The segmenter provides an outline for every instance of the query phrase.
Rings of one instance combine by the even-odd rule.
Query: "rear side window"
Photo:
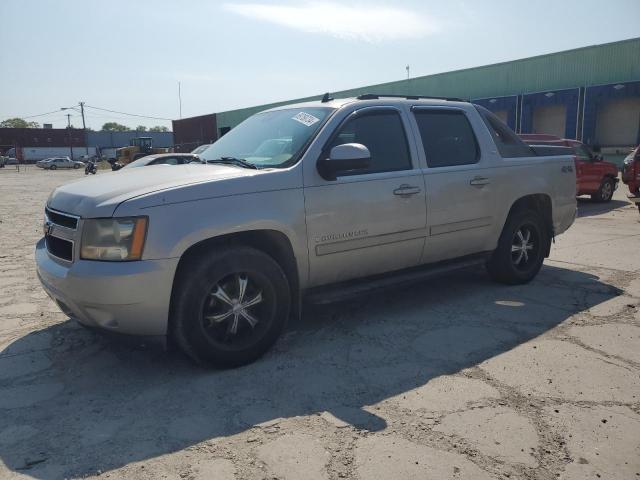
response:
[[[479,150],[473,130],[463,112],[455,110],[423,109],[415,109],[414,113],[421,137],[428,166],[431,168],[438,167],[475,164],[479,159]]]
[[[381,110],[362,114],[348,120],[339,130],[337,134],[329,143],[325,149],[325,154],[329,155],[331,148],[345,143],[358,143],[367,147],[371,155],[370,170],[366,173],[373,173],[402,170],[408,170],[412,168],[406,136],[400,115],[394,111]]]
[[[529,147],[506,125],[496,116],[485,108],[478,105],[474,105],[480,114],[490,133],[495,143],[500,154],[504,158],[529,157],[535,155]]]

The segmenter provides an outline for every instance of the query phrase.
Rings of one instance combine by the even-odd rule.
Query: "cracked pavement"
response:
[[[44,203],[53,187],[84,175],[80,172],[47,172],[31,168],[23,172],[0,171],[0,236],[3,248],[0,257],[0,479],[113,478],[138,479],[493,479],[640,479],[640,224],[637,209],[626,202],[622,185],[610,204],[579,202],[579,217],[570,231],[558,238],[540,274],[529,286],[508,287],[491,283],[482,269],[467,269],[412,285],[335,304],[308,308],[301,322],[291,326],[273,350],[256,364],[222,372],[195,367],[177,352],[166,353],[137,342],[120,342],[89,331],[66,318],[40,288],[34,268],[33,249],[40,236]]]

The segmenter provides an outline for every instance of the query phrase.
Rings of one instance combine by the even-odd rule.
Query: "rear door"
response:
[[[418,150],[424,158],[426,166],[423,170],[427,192],[427,225],[428,235],[424,249],[422,261],[426,263],[464,256],[486,250],[495,224],[494,192],[496,187],[488,157],[484,157],[468,116],[463,109],[451,107],[430,107],[416,106],[411,109],[420,144]]]
[[[305,166],[305,202],[311,286],[326,284],[417,265],[420,261],[425,238],[426,214],[424,181],[416,156],[416,151],[404,111],[399,108],[382,106],[362,108],[353,112],[342,121],[322,148],[321,156],[327,155],[334,146],[346,143],[359,143],[366,146],[372,155],[369,171],[339,177],[335,180],[326,180],[318,175],[315,165]]]

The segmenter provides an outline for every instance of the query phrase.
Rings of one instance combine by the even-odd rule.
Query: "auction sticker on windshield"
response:
[[[310,114],[303,112],[299,112],[299,113],[295,115],[292,119],[297,121],[305,125],[306,126],[310,126],[318,122],[319,120],[318,118]]]

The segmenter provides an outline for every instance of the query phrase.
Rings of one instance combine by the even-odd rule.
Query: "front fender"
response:
[[[141,214],[149,216],[149,223],[143,259],[179,258],[192,246],[206,240],[234,233],[261,230],[270,230],[282,233],[290,242],[296,259],[300,280],[306,279],[308,271],[308,254],[306,240],[306,229],[303,192],[301,188],[228,196],[170,204],[159,205],[140,209]]]

